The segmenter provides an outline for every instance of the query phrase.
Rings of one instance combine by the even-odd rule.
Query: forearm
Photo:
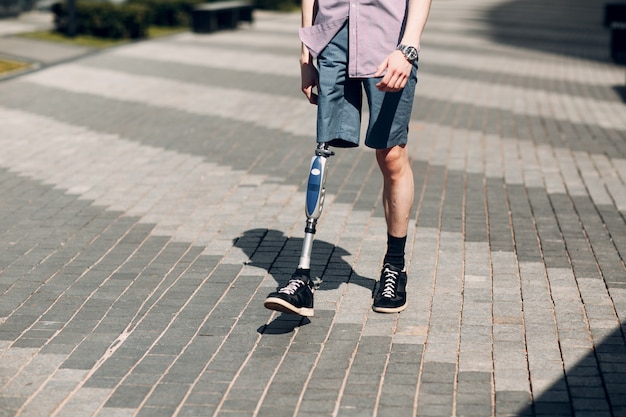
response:
[[[302,0],[301,6],[302,8],[302,18],[301,27],[308,27],[313,25],[314,16],[315,12],[314,11],[316,0]],[[300,63],[310,63],[310,54],[308,48],[302,43],[301,50],[301,54]]]
[[[409,1],[405,31],[401,43],[407,45],[411,45],[419,48],[421,37],[427,21],[431,5],[432,0],[409,0]],[[310,0],[302,0],[306,2]]]

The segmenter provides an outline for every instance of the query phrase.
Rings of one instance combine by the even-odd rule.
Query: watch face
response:
[[[407,60],[412,61],[416,60],[418,57],[418,52],[416,48],[412,46],[408,46],[400,45],[402,46],[398,49],[401,49]]]
[[[405,52],[407,59],[411,60],[412,61],[416,59],[417,59],[418,55],[416,48],[409,46],[410,47],[406,48]]]

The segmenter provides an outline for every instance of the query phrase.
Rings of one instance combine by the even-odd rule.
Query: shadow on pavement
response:
[[[241,236],[233,240],[234,246],[243,250],[249,258],[249,265],[264,269],[274,276],[280,286],[285,285],[297,267],[300,256],[303,239],[284,236],[282,231],[263,229],[253,229],[247,231]],[[349,282],[369,289],[373,288],[376,280],[371,278],[363,277],[355,273],[350,264],[342,258],[351,254],[342,248],[315,238],[311,258],[311,277],[318,286],[318,290],[336,289],[343,283]]]
[[[573,367],[566,370],[565,375],[540,396],[536,397],[534,403],[518,413],[517,417],[538,416],[551,416],[555,417],[587,415],[592,416],[609,416],[613,417],[626,416],[626,348],[622,331],[619,327],[607,337]]]
[[[616,86],[614,87],[613,87],[615,91],[624,102],[626,103],[626,86]],[[626,81],[625,80],[625,85],[626,85]]]
[[[487,23],[492,39],[499,43],[536,51],[610,63],[610,31],[603,26],[604,6],[612,1],[582,0],[512,0],[499,4],[485,12],[484,18]],[[536,416],[548,416],[552,417],[585,415],[618,417],[626,415],[626,345],[624,331],[626,326],[623,322],[619,327],[602,340],[595,343],[593,349],[573,366],[566,369],[562,377],[541,394],[535,394],[534,402],[515,414],[519,417]],[[614,86],[616,93],[626,102],[626,87]],[[496,393],[496,411],[499,402]]]
[[[523,48],[593,60],[606,61],[610,60],[610,34],[608,29],[603,26],[604,10],[605,1],[589,0],[513,0],[498,5],[488,10],[484,18],[490,31],[491,37],[497,42]]]
[[[293,332],[296,328],[312,323],[308,318],[295,315],[283,314],[279,314],[273,321],[258,328],[256,332],[267,335],[279,335]]]
[[[282,231],[265,229],[252,229],[247,231],[233,241],[234,246],[242,249],[249,259],[248,265],[264,269],[274,277],[280,287],[286,284],[298,265],[303,239],[299,238],[290,238],[284,235]],[[350,255],[346,250],[324,241],[316,239],[313,244],[313,249],[311,258],[311,276],[320,290],[336,289],[343,283],[349,282],[363,287],[372,290],[377,280],[358,275],[342,257]],[[270,323],[259,327],[258,332],[265,334],[283,334],[291,332],[297,327],[311,323],[304,317],[282,314]]]

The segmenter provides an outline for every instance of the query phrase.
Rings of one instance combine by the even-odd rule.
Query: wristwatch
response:
[[[407,60],[412,63],[418,60],[418,52],[416,48],[412,46],[408,45],[403,45],[401,44],[396,48],[402,52]]]

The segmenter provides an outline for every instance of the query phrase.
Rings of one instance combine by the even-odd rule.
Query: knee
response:
[[[401,176],[410,169],[407,147],[403,145],[401,146],[396,146],[386,149],[380,149],[376,151],[376,156],[378,164],[384,176],[392,179]]]

